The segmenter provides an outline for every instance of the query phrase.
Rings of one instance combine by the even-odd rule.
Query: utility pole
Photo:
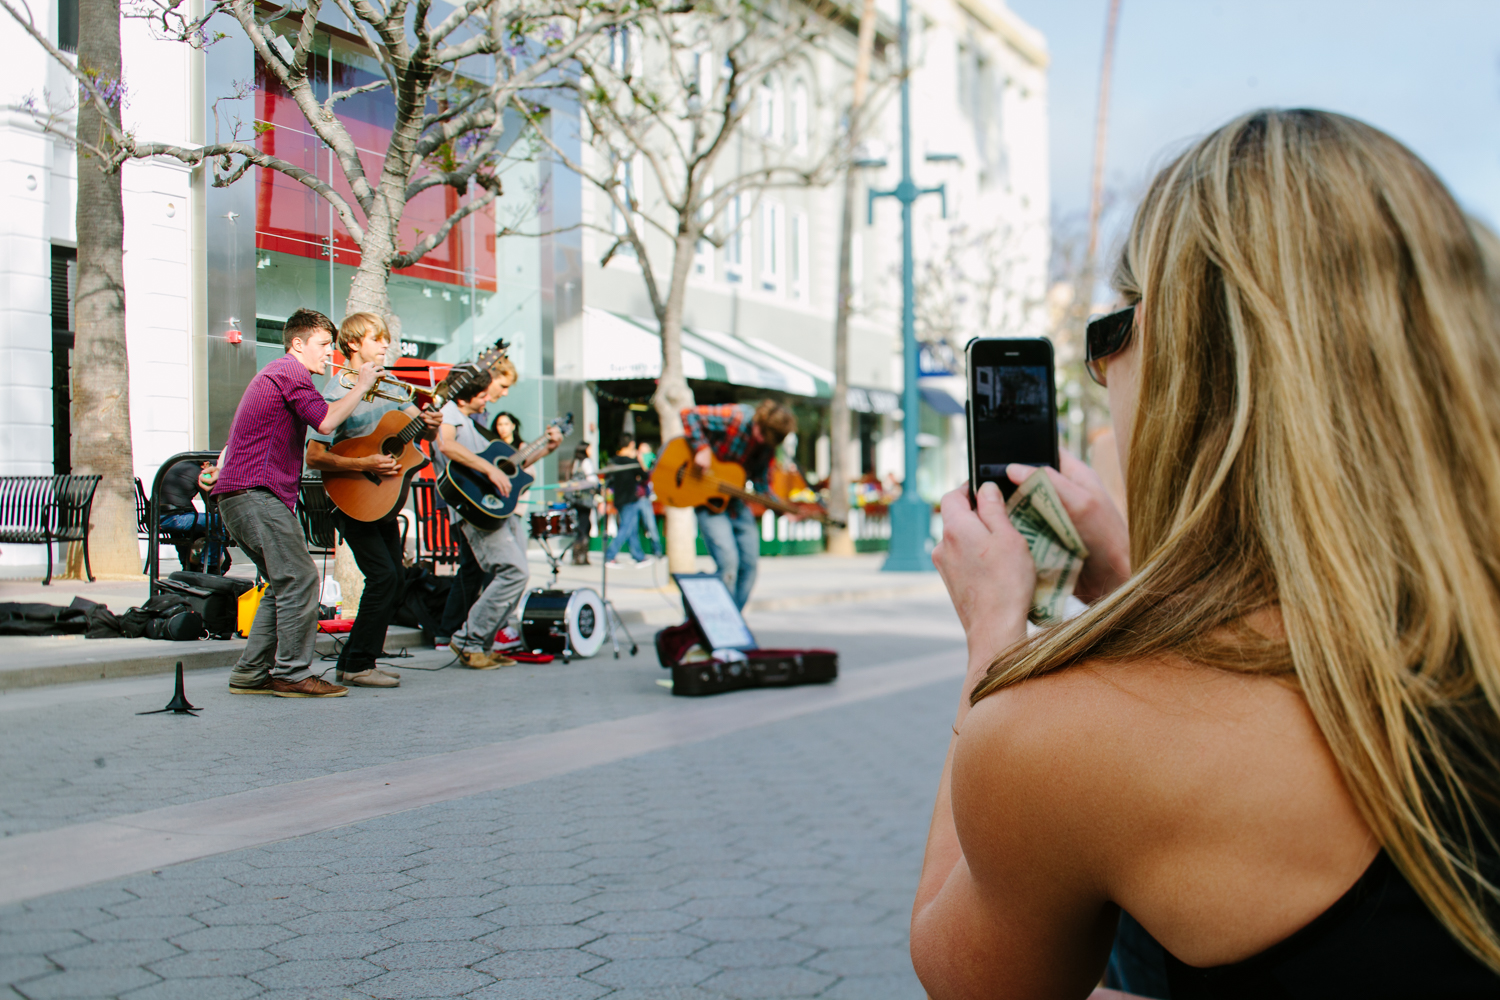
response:
[[[1085,325],[1092,308],[1096,271],[1100,219],[1103,205],[1103,183],[1106,158],[1108,117],[1114,53],[1121,0],[1109,0],[1104,46],[1101,63],[1086,251],[1077,287],[1069,310],[1072,327],[1082,341]],[[1080,396],[1078,402],[1082,406],[1083,420],[1080,430],[1080,457],[1087,461],[1089,457],[1088,430],[1089,407],[1083,403],[1087,396]]]
[[[920,398],[918,388],[919,358],[914,315],[914,263],[912,205],[923,194],[939,194],[946,198],[944,185],[926,189],[918,189],[911,178],[910,79],[909,46],[909,0],[901,0],[899,37],[901,68],[900,96],[902,167],[901,181],[893,191],[870,191],[870,212],[873,219],[873,201],[880,197],[894,197],[901,203],[903,244],[902,275],[903,402],[904,474],[902,493],[889,512],[891,530],[888,557],[881,569],[894,572],[921,572],[934,570],[927,544],[930,536],[931,509],[918,494],[917,477],[919,454],[917,440],[920,418]]]

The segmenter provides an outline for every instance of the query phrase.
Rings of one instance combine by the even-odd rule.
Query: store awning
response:
[[[965,414],[965,408],[964,403],[954,398],[948,391],[940,388],[928,386],[919,386],[919,391],[922,398],[930,407],[940,415],[953,416],[961,416]]]
[[[683,362],[686,377],[758,388],[771,389],[808,397],[831,397],[834,374],[758,338],[742,338],[715,331],[685,328],[683,332]],[[583,376],[585,380],[652,379],[660,376],[660,340],[656,321],[646,318],[628,316],[593,307],[585,307],[583,321]]]

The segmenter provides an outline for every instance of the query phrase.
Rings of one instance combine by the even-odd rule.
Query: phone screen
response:
[[[1051,344],[1043,339],[988,339],[971,342],[969,351],[970,469],[973,489],[988,480],[997,483],[1006,497],[1015,489],[1005,472],[1009,463],[1058,466],[1055,391]]]

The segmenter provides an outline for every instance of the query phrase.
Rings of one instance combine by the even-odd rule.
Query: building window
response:
[[[62,51],[77,54],[79,13],[78,0],[59,0],[58,7],[58,46]]]
[[[53,246],[51,264],[52,385],[54,475],[65,475],[71,473],[71,365],[74,339],[77,272],[76,249]]]
[[[640,182],[642,173],[638,156],[620,161],[616,168],[616,175],[620,182],[619,196],[631,210],[629,219],[616,203],[612,203],[612,232],[623,239],[628,236],[632,224],[639,233],[639,210],[642,199]],[[624,256],[635,257],[635,248],[628,243],[622,242],[616,253]]]
[[[784,130],[784,114],[783,97],[779,81],[768,75],[763,79],[758,91],[758,114],[759,130],[762,138],[771,143],[779,143],[783,140]]]
[[[981,170],[981,180],[987,183],[995,179],[1004,167],[1004,153],[1002,143],[1000,84],[993,62],[972,40],[958,46],[958,107],[969,122]]]
[[[760,288],[765,291],[776,292],[781,291],[785,277],[785,208],[778,202],[767,200],[761,203],[761,255],[759,272]]]
[[[731,199],[726,209],[726,226],[728,230],[724,244],[725,280],[736,284],[743,280],[751,250],[748,213],[749,209],[748,195],[740,194]]]
[[[792,212],[789,217],[787,250],[788,264],[788,286],[791,297],[804,300],[808,297],[809,241],[808,218],[804,212]]]
[[[714,248],[711,241],[713,225],[712,177],[705,178],[702,195],[703,201],[698,213],[698,217],[703,226],[703,237],[696,241],[694,251],[694,275],[711,281],[714,275]]]
[[[625,79],[637,74],[639,60],[639,37],[628,27],[621,27],[609,31],[609,65],[616,74]]]
[[[788,113],[791,144],[795,152],[803,155],[808,151],[809,141],[809,93],[806,85],[800,78],[794,84],[791,90]]]

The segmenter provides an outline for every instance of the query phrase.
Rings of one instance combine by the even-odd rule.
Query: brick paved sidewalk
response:
[[[526,998],[921,997],[906,955],[906,922],[955,693],[950,680],[492,793],[470,796],[262,847],[239,851],[0,909],[0,979],[21,997],[495,997]],[[219,706],[217,720],[123,719],[147,694],[88,698],[84,687],[49,706],[6,713],[5,760],[0,800],[27,789],[13,820],[38,807],[52,826],[86,816],[118,814],[163,788],[155,770],[184,786],[209,762],[217,772],[212,795],[257,783],[257,757],[303,762],[292,777],[338,771],[382,755],[399,759],[577,724],[584,718],[622,718],[661,703],[660,670],[643,659],[597,660],[550,672],[408,674],[411,689],[309,706],[321,721],[309,728],[286,706]],[[961,646],[951,611],[935,599],[757,616],[752,622],[765,642],[837,645],[852,672],[929,650],[950,658]],[[88,753],[109,742],[155,764],[138,772],[136,792],[105,796]],[[60,761],[24,750],[40,726],[56,732],[70,715],[87,721],[69,734],[79,750]],[[405,712],[419,738],[388,747],[393,722]],[[440,697],[399,701],[426,689]]]

